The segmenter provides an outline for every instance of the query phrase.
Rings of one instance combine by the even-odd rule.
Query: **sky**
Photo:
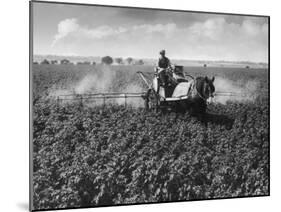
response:
[[[268,19],[264,17],[243,16],[187,12],[111,7],[78,5],[43,3],[45,2],[33,2],[33,54],[47,55],[102,56],[144,58],[158,58],[160,49],[165,49],[167,56],[171,59],[204,60],[245,61],[258,62],[268,62]]]

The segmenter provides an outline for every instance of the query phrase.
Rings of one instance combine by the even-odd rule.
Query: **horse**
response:
[[[189,110],[191,114],[205,114],[207,106],[207,100],[210,98],[214,97],[215,88],[214,83],[215,77],[209,78],[207,76],[205,77],[200,76],[190,81],[186,82],[181,82],[176,88],[172,96],[175,97],[183,96],[184,94],[188,94],[188,98],[180,103],[177,107],[176,109],[179,110]]]

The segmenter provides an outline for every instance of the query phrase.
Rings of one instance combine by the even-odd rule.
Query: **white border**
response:
[[[1,148],[0,161],[1,173],[0,178],[1,198],[1,211],[27,211],[28,205],[28,163],[29,109],[28,92],[29,88],[28,61],[29,56],[28,52],[29,46],[28,40],[29,14],[27,0],[1,1],[1,58],[1,73],[0,77],[1,81],[0,86],[1,90],[1,114],[0,118],[1,122]],[[281,77],[280,56],[280,48],[281,28],[279,22],[281,20],[280,9],[278,2],[273,0],[261,1],[239,0],[198,0],[194,1],[178,0],[169,1],[133,0],[66,0],[69,2],[127,6],[163,8],[218,12],[240,13],[266,15],[271,15],[271,133],[271,196],[267,197],[204,201],[194,202],[172,203],[148,205],[113,207],[85,209],[78,209],[74,211],[116,211],[152,211],[217,211],[244,211],[248,210],[255,211],[276,211],[275,208],[280,208],[280,193],[281,189],[279,175],[280,177],[280,155],[279,151],[281,150],[279,135],[280,112],[280,82]]]

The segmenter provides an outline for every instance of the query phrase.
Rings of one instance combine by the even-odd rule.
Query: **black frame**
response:
[[[106,5],[99,4],[79,3],[66,2],[48,1],[44,1],[30,0],[29,3],[29,118],[29,180],[29,211],[47,211],[60,210],[77,209],[94,208],[107,207],[128,206],[139,205],[158,204],[167,203],[188,202],[210,200],[238,199],[242,198],[261,197],[265,197],[270,196],[270,16],[268,15],[243,14],[239,13],[213,12],[197,11],[188,10],[170,9],[157,8],[137,7],[128,6]],[[32,101],[32,74],[33,52],[33,10],[32,3],[55,4],[60,4],[82,6],[94,6],[116,8],[140,9],[149,10],[157,10],[175,12],[187,12],[208,14],[227,15],[243,16],[256,17],[262,17],[268,19],[268,77],[268,112],[268,133],[269,143],[268,154],[269,158],[268,165],[269,165],[268,176],[269,181],[268,188],[268,195],[243,196],[235,197],[212,198],[208,199],[188,200],[166,201],[156,202],[140,203],[120,204],[110,205],[92,206],[86,207],[88,206],[77,207],[59,208],[45,209],[35,210],[32,208],[33,206],[33,157],[32,128],[32,114],[33,110]]]

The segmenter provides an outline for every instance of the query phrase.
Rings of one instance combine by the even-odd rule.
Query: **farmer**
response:
[[[159,75],[160,79],[161,82],[164,88],[165,88],[166,84],[167,84],[167,80],[168,76],[167,75],[166,70],[170,65],[170,61],[165,55],[165,50],[161,50],[160,53],[160,57],[158,61],[158,65],[157,69],[156,69]]]

